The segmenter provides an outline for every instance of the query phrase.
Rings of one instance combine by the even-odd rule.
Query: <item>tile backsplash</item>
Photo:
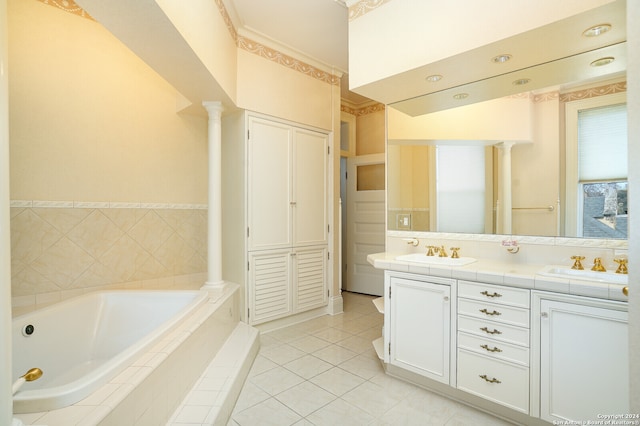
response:
[[[14,306],[41,302],[45,299],[57,300],[89,290],[109,288],[164,288],[187,284],[192,280],[200,281],[196,288],[205,281],[207,268],[207,206],[154,204],[11,201],[11,256],[12,296]]]

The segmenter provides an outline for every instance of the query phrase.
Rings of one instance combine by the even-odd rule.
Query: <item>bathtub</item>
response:
[[[42,377],[35,381],[25,383],[14,396],[14,413],[44,412],[72,405],[86,398],[118,375],[153,345],[157,343],[208,299],[207,291],[168,291],[150,290],[146,291],[126,290],[89,293],[13,319],[12,331],[13,339],[13,380],[16,380],[32,367],[39,367],[43,372]]]

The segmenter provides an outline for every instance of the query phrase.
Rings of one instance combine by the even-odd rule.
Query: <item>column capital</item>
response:
[[[203,101],[202,105],[207,111],[210,118],[219,117],[224,109],[221,102],[219,101]]]
[[[503,141],[493,145],[497,148],[503,150],[509,151],[516,143],[512,141]]]

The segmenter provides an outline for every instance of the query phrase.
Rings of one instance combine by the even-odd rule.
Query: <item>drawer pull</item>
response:
[[[501,313],[497,311],[489,312],[486,308],[484,309],[478,310],[482,313],[487,314],[485,315],[497,316],[501,315]]]
[[[488,375],[480,375],[479,377],[485,380],[486,382],[500,384],[501,382],[501,381],[495,378],[490,379],[486,376]]]
[[[496,329],[495,329],[492,331],[490,331],[487,327],[483,327],[479,330],[486,332],[488,334],[502,334],[502,332]]]
[[[483,291],[479,294],[481,294],[488,297],[495,298],[502,297],[502,295],[496,292],[494,292],[491,294],[487,291]]]
[[[489,348],[489,346],[485,344],[484,345],[480,345],[480,347],[490,352],[502,352],[502,350],[494,346],[493,348]]]

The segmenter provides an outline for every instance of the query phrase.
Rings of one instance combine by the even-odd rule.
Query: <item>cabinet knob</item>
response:
[[[546,318],[548,317],[548,313],[546,312],[541,312],[541,314],[540,314],[542,318]]]
[[[448,297],[450,296],[444,296],[444,301],[448,302],[450,298]]]
[[[296,201],[290,201],[290,205],[293,206],[297,205],[296,204]]]
[[[629,290],[628,286],[624,286],[622,290],[622,293],[626,296],[628,296],[629,292]]]

